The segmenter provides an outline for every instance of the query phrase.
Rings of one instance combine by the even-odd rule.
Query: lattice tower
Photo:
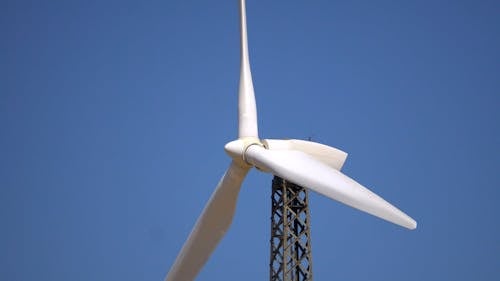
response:
[[[308,192],[305,188],[275,176],[272,183],[272,198],[271,232],[270,271],[270,281],[299,281],[312,280],[312,255],[311,250],[310,217],[308,203]]]

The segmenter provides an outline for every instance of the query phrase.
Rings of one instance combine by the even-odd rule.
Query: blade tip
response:
[[[417,227],[417,223],[416,221],[412,219],[406,227],[410,230],[415,230]]]

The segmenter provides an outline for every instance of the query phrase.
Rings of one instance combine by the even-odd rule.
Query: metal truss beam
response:
[[[286,181],[280,177],[274,176],[272,184],[272,198],[271,231],[270,272],[270,281],[299,281],[312,280],[312,260],[310,226],[310,217],[308,203],[308,190],[291,182]]]

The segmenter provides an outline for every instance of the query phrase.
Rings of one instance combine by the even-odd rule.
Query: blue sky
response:
[[[238,1],[169,1],[3,1],[0,5],[0,221],[0,280],[162,280],[218,181],[230,162],[222,147],[237,136],[237,92],[239,76]],[[491,1],[321,1],[247,1],[251,60],[262,138],[309,138],[342,149],[350,154],[343,171],[408,213],[420,223],[415,231],[408,231],[315,194],[310,194],[314,280],[498,280],[500,276],[500,203],[500,78],[499,2]],[[199,276],[198,280],[264,280],[268,279],[271,176],[253,170],[242,187],[233,226]]]

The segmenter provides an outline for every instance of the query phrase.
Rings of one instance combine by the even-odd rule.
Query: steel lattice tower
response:
[[[275,176],[272,183],[272,198],[271,232],[270,271],[270,281],[297,281],[312,280],[312,260],[310,226],[310,217],[308,203],[308,192],[305,188]]]

